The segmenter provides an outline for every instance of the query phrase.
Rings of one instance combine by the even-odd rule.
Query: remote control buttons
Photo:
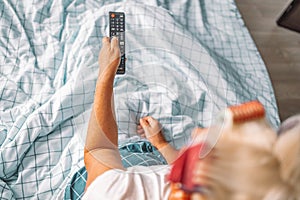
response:
[[[118,39],[120,49],[121,57],[120,65],[118,67],[117,74],[125,74],[125,59],[126,61],[125,52],[125,17],[124,13],[120,12],[111,12],[109,13],[110,37],[117,37]]]

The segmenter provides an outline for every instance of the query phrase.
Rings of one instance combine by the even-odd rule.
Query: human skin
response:
[[[99,72],[95,90],[94,103],[91,113],[86,138],[84,158],[85,164],[88,174],[86,189],[99,176],[108,170],[115,169],[125,170],[122,164],[120,155],[118,149],[118,130],[114,112],[113,85],[115,75],[120,62],[120,51],[117,38],[115,37],[110,40],[107,36],[102,39],[102,47],[99,54]],[[179,156],[179,151],[172,147],[164,138],[161,130],[161,126],[157,120],[152,117],[148,116],[140,119],[140,123],[137,127],[137,131],[142,137],[146,137],[162,154],[170,165]],[[198,174],[196,181],[202,181],[201,167],[205,167],[205,163],[201,165],[195,173]]]
[[[113,99],[113,83],[117,68],[120,62],[120,51],[117,38],[115,37],[110,40],[107,36],[102,39],[102,47],[99,54],[99,72],[95,91],[94,102],[89,121],[86,139],[84,159],[86,168],[88,173],[86,188],[94,181],[96,177],[111,169],[124,169],[121,162],[121,158],[117,147],[118,141],[118,131],[115,117]]]

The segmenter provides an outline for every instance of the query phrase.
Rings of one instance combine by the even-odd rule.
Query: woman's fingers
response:
[[[109,46],[110,44],[110,42],[109,37],[103,37],[102,40],[102,45],[105,46]]]
[[[118,39],[117,37],[112,37],[111,42],[111,49],[118,48],[119,48]]]
[[[145,131],[144,133],[144,130],[141,125],[138,125],[137,128],[137,132],[140,136],[144,135]]]
[[[154,125],[155,127],[156,123],[155,123],[156,121],[158,125],[158,121],[153,118],[149,116],[147,116],[145,117],[140,119],[140,123],[143,128],[152,127],[152,129]]]
[[[147,138],[151,137],[158,134],[161,134],[162,127],[158,121],[152,117],[148,116],[140,119],[140,124],[144,130]]]
[[[112,37],[111,41],[109,37],[103,37],[102,39],[102,43],[103,47],[111,50],[117,50],[118,52],[120,51],[119,48],[118,38],[116,37]]]
[[[162,133],[162,127],[158,121],[152,117],[148,116],[140,119],[140,125],[144,132],[142,134],[142,131],[137,128],[138,134],[139,132],[143,135],[151,142],[151,144],[158,148],[159,146],[164,145],[167,143]]]
[[[150,127],[150,125],[148,121],[147,119],[146,121],[146,117],[140,119],[140,124],[143,129]]]

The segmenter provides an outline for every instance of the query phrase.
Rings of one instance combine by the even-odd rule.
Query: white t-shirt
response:
[[[126,199],[135,200],[137,199],[142,200],[142,199],[149,200],[159,200],[168,199],[170,191],[170,184],[165,178],[169,171],[170,167],[166,165],[158,165],[149,167],[141,166],[136,166],[128,168],[126,171],[120,170],[110,170],[97,177],[91,184],[84,195],[83,200],[97,199],[118,200],[118,199],[122,200]]]

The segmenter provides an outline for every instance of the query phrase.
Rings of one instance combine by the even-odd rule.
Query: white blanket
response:
[[[126,12],[126,41],[127,71],[125,76],[117,77],[115,81],[115,94],[117,121],[119,126],[120,141],[135,140],[135,128],[139,118],[146,115],[152,115],[162,123],[167,139],[177,147],[182,146],[188,139],[192,128],[196,126],[209,126],[218,111],[230,105],[256,99],[262,102],[266,108],[268,117],[274,126],[280,124],[273,90],[264,64],[241,18],[234,1],[212,0],[193,1],[189,0],[162,1],[153,0],[143,3],[134,0],[122,1],[97,1],[93,0],[81,1],[30,1],[0,0],[0,147],[0,199],[55,199],[63,197],[65,187],[74,173],[83,166],[83,147],[89,113],[93,102],[94,90],[98,72],[97,60],[102,37],[108,35],[108,12],[112,10]]]

